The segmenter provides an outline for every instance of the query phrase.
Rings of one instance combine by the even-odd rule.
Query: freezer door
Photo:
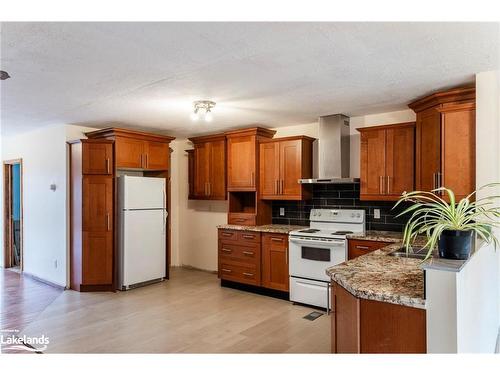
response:
[[[127,287],[131,285],[156,279],[165,277],[166,271],[166,216],[167,214],[165,210],[135,210],[122,212],[122,229],[120,245],[121,281],[121,285]]]
[[[142,177],[130,176],[119,176],[120,198],[120,209],[149,209],[166,208],[166,180],[162,178]]]

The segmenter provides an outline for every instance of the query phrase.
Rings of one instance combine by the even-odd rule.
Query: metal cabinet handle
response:
[[[150,167],[148,165],[148,154],[145,154],[145,168],[146,168]]]
[[[284,180],[281,180],[281,195],[285,194],[284,193]]]
[[[278,195],[279,193],[278,180],[275,180],[275,195]]]
[[[110,225],[110,215],[108,211],[106,214],[106,221],[107,231],[110,231],[111,230]]]
[[[140,154],[140,162],[141,168],[144,168],[143,158],[143,154]]]
[[[367,246],[356,245],[356,247],[357,249],[368,250],[371,248]]]
[[[251,186],[253,187],[255,184],[254,173],[252,170],[251,175]]]
[[[249,273],[243,272],[244,277],[245,276],[252,277],[255,275],[253,273]]]
[[[108,157],[106,160],[106,173],[109,174],[110,174],[110,160]]]
[[[208,195],[211,196],[212,192],[211,188],[211,184],[212,183],[208,182]]]
[[[235,220],[238,222],[244,222],[247,220],[243,218],[239,218]]]
[[[436,185],[437,187],[437,174],[435,173],[433,173],[433,190],[437,188]]]
[[[248,255],[254,255],[254,252],[248,251],[243,251],[243,254]]]
[[[276,241],[283,242],[283,238],[277,237],[271,237],[272,242],[273,241]]]
[[[222,235],[226,237],[234,236],[233,235],[234,233],[223,232]]]
[[[230,249],[224,248],[220,249],[224,252],[232,253],[231,252],[233,251]]]
[[[255,235],[242,235],[243,238],[250,239],[254,239],[255,237]],[[246,220],[244,219],[243,219],[241,220]]]
[[[232,271],[233,270],[223,268],[222,271],[227,273],[231,273]]]
[[[390,176],[387,176],[387,183],[386,190],[387,194],[390,194]]]

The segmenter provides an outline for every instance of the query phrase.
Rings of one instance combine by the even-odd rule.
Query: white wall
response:
[[[23,162],[23,234],[24,238],[23,247],[24,271],[28,273],[65,287],[67,281],[66,272],[67,255],[66,236],[66,141],[64,125],[54,125],[30,132],[8,137],[2,137],[2,160],[22,158]],[[52,191],[48,188],[54,183],[57,187],[56,191]]]

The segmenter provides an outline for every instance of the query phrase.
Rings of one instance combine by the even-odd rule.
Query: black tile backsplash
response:
[[[401,205],[392,211],[395,202],[371,201],[360,201],[359,184],[354,183],[352,184],[318,184],[312,185],[313,192],[312,199],[305,201],[273,201],[272,206],[272,224],[309,225],[309,213],[312,208],[329,208],[364,209],[366,212],[366,230],[403,231],[405,225],[408,219],[407,215],[397,218],[395,216],[407,207],[407,204]],[[374,219],[374,209],[380,209],[380,219]],[[280,216],[279,211],[280,207],[285,207],[285,216]]]

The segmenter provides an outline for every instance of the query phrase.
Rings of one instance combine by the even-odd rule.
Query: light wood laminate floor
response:
[[[50,340],[47,353],[174,353],[178,352],[197,353],[328,353],[330,349],[330,319],[326,314],[311,322],[302,317],[315,310],[273,298],[221,287],[216,275],[194,270],[174,269],[171,274],[171,280],[126,292],[112,293],[80,293],[72,291],[63,292],[22,332],[28,335],[47,335]]]

